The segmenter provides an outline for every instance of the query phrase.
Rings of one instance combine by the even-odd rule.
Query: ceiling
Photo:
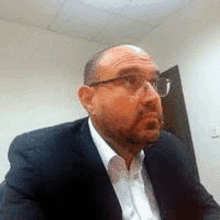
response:
[[[91,42],[112,44],[117,42],[129,40],[133,42],[140,40],[164,22],[168,17],[181,8],[190,7],[194,0],[0,0],[0,19],[19,23],[24,25],[33,26],[66,35],[73,36],[85,39]]]

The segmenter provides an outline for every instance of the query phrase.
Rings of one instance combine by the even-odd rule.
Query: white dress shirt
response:
[[[157,204],[154,194],[153,190],[147,171],[143,165],[144,155],[143,149],[131,162],[130,171],[126,167],[124,159],[117,154],[104,140],[98,133],[95,129],[90,118],[89,119],[89,127],[91,134],[93,140],[97,148],[113,186],[122,209],[123,220],[160,220],[159,210]]]

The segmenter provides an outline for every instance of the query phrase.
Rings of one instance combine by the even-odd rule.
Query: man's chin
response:
[[[151,130],[146,130],[138,132],[138,134],[134,135],[136,136],[132,138],[128,138],[127,140],[128,144],[129,142],[132,143],[132,142],[137,144],[141,144],[146,145],[144,144],[152,143],[158,141],[160,134],[160,130],[158,129],[149,129]]]
[[[150,143],[154,142],[158,140],[160,135],[160,130],[156,129],[152,129],[154,130],[148,130],[145,135],[144,133],[142,138],[143,140],[143,142],[147,143],[151,142]]]

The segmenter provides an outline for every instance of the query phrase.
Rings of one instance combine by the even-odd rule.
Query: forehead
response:
[[[118,46],[120,47],[113,48],[103,54],[100,58],[97,64],[97,73],[99,80],[105,80],[113,78],[119,76],[127,74],[132,70],[133,74],[134,73],[140,72],[139,73],[149,77],[152,75],[158,74],[158,68],[152,59],[150,55],[145,52],[141,49],[137,47],[133,46]]]

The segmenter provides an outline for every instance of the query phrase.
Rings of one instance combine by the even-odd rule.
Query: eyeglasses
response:
[[[149,82],[151,85],[159,95],[161,97],[166,97],[169,92],[171,84],[171,80],[163,77],[157,79],[151,82],[147,81],[144,77],[140,76],[128,75],[127,76],[123,76],[116,78],[110,79],[105,81],[101,81],[93,83],[92,83],[88,86],[102,86],[103,83],[103,86],[111,87],[114,86],[122,86],[126,87],[129,91],[133,92],[133,93],[139,89],[144,85],[145,90],[149,88]],[[148,82],[146,85],[146,81]]]

